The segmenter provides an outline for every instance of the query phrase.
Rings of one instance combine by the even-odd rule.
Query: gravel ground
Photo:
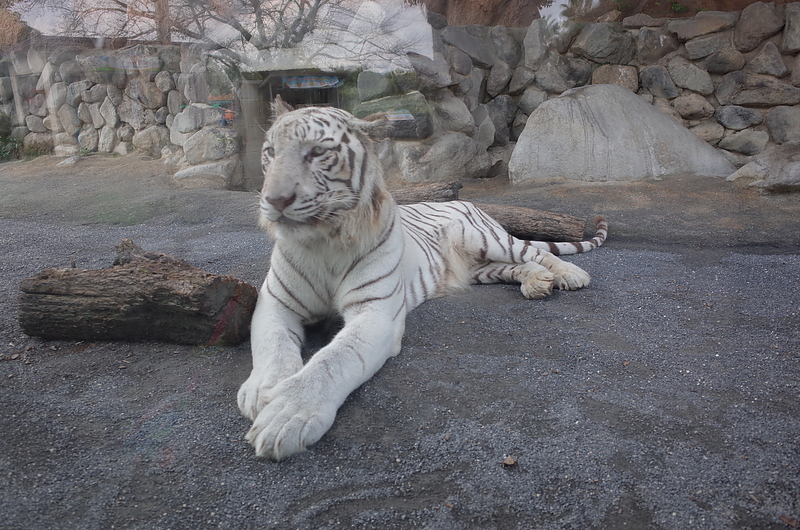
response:
[[[258,460],[242,438],[250,425],[237,411],[235,393],[250,371],[249,347],[194,347],[147,343],[83,343],[41,340],[23,335],[16,320],[19,281],[51,266],[108,267],[117,242],[129,236],[145,249],[169,253],[212,272],[238,276],[258,286],[267,271],[270,245],[255,223],[255,194],[172,188],[163,164],[131,157],[120,159],[93,157],[66,168],[50,158],[0,166],[0,510],[0,529],[376,528],[658,528],[789,528],[800,515],[800,360],[800,196],[763,196],[719,179],[688,176],[626,184],[553,184],[514,188],[496,182],[468,182],[461,197],[553,210],[588,217],[604,212],[611,225],[610,239],[602,249],[571,259],[593,275],[590,287],[537,301],[525,300],[514,285],[479,286],[461,295],[428,302],[409,315],[403,351],[345,402],[330,433],[305,453],[280,463]]]

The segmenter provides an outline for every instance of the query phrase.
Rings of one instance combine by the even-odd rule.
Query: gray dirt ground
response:
[[[403,351],[346,401],[331,431],[307,452],[281,463],[257,460],[243,438],[249,423],[238,413],[234,394],[249,372],[248,344],[226,349],[155,344],[48,342],[23,335],[15,319],[20,280],[50,266],[106,267],[111,264],[114,244],[129,236],[146,249],[170,253],[212,272],[230,274],[259,285],[268,267],[269,243],[255,225],[255,193],[172,189],[165,165],[144,159],[91,157],[67,168],[50,158],[0,166],[0,525],[7,529],[212,528],[659,528],[784,528],[800,515],[800,358],[800,196],[766,196],[716,178],[678,177],[628,184],[553,184],[514,188],[495,182],[467,182],[462,198],[527,206],[588,217],[603,212],[612,228],[605,247],[572,260],[593,274],[589,288],[527,302],[513,285],[478,286],[461,295],[428,302],[409,316]],[[518,465],[502,465],[510,455]]]

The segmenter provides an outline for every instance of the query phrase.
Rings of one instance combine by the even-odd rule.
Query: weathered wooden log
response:
[[[507,232],[520,239],[546,241],[557,241],[576,242],[582,240],[586,223],[584,219],[570,215],[513,206],[478,203],[474,204],[504,227]]]
[[[504,227],[507,232],[520,239],[549,241],[570,241],[574,242],[583,240],[585,220],[580,218],[569,215],[520,207],[474,203]],[[452,200],[458,200],[458,190],[464,186],[458,180],[448,183],[429,184],[391,191],[393,197],[398,204],[408,204],[422,202],[444,202]]]
[[[93,341],[102,340],[155,341],[197,345],[201,344],[224,345],[236,344],[247,338],[250,321],[257,297],[257,289],[240,279],[208,273],[181,260],[163,254],[146,252],[127,239],[117,246],[117,260],[112,268],[97,270],[66,268],[48,269],[22,281],[19,303],[19,323],[26,334],[43,338]]]
[[[458,200],[458,190],[462,188],[463,184],[458,181],[454,181],[447,183],[437,183],[421,185],[402,189],[391,190],[391,194],[398,204],[407,204],[423,202],[444,202],[454,200]]]

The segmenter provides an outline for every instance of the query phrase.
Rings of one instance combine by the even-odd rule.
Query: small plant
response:
[[[4,161],[21,158],[23,145],[21,139],[9,135],[7,136],[0,137],[0,161]]]
[[[689,12],[689,8],[685,5],[678,1],[673,1],[670,7],[673,12],[678,13],[684,13]]]

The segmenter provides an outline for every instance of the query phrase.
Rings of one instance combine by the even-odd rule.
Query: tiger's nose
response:
[[[286,196],[274,198],[267,196],[265,198],[267,202],[271,205],[277,210],[281,212],[284,210],[296,200],[296,194],[292,194],[291,196],[286,197]]]

